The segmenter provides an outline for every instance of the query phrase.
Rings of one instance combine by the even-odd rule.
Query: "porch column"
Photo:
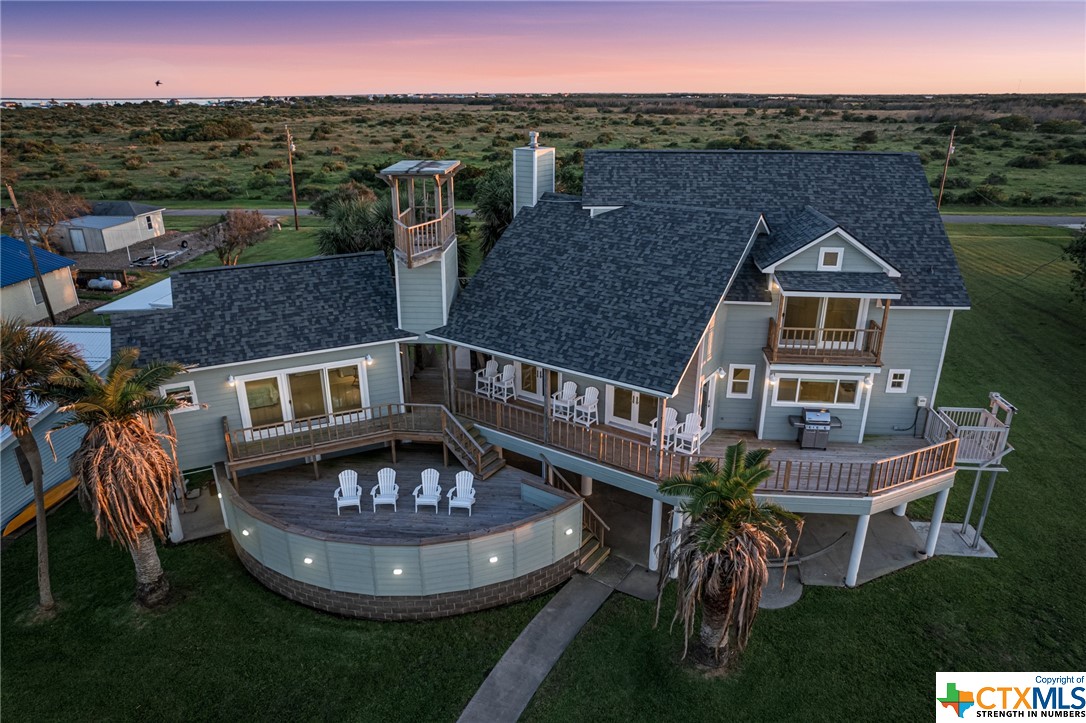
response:
[[[854,539],[846,575],[845,582],[846,586],[851,588],[856,586],[858,573],[870,519],[870,514],[866,514],[858,516],[854,535]]]
[[[673,510],[671,532],[674,533],[678,532],[683,526],[687,516],[677,508]],[[677,578],[677,566],[673,563],[668,575],[673,579]],[[677,549],[677,540],[673,539],[671,545],[672,554]]]
[[[922,554],[926,557],[930,557],[934,555],[945,509],[949,494],[951,488],[947,488],[938,493],[936,499],[925,547]]]
[[[665,441],[665,421],[667,406],[665,397],[659,397],[657,407],[657,463],[656,470],[658,480],[664,477],[664,454],[666,446]]]
[[[663,504],[660,500],[652,499],[652,509],[650,521],[650,534],[648,558],[647,566],[649,570],[654,572],[658,570],[659,564],[659,558],[657,547],[660,541],[661,535]]]
[[[902,517],[906,515],[907,509],[907,503],[903,503],[893,508],[893,514],[897,516]]]
[[[550,372],[547,368],[542,368],[543,386],[543,409],[544,413],[543,426],[543,443],[548,445],[550,436],[551,406],[551,394],[553,393],[550,382]]]
[[[590,476],[582,474],[580,484],[580,493],[582,497],[588,497],[592,495],[593,491],[593,478]]]
[[[170,541],[176,544],[183,540],[183,531],[178,510],[175,501],[171,499],[169,505],[170,524],[169,537]]]

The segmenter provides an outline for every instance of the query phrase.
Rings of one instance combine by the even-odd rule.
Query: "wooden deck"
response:
[[[321,462],[319,479],[314,480],[311,466],[307,464],[241,477],[238,491],[242,498],[269,515],[307,531],[351,536],[365,542],[404,543],[482,532],[520,521],[543,512],[542,508],[521,499],[521,480],[544,484],[539,477],[506,466],[486,481],[476,481],[477,499],[470,517],[465,509],[457,509],[449,516],[446,495],[454,483],[455,474],[465,468],[455,462],[444,468],[441,450],[437,445],[410,444],[401,446],[394,465],[388,449],[328,459]],[[398,510],[382,505],[374,513],[369,491],[376,483],[377,471],[385,466],[396,469],[400,494]],[[421,482],[421,473],[426,467],[439,470],[443,501],[436,516],[432,507],[421,508],[415,514],[412,490]],[[332,493],[338,488],[338,475],[344,468],[358,471],[363,494],[361,515],[355,508],[343,508],[338,516]]]

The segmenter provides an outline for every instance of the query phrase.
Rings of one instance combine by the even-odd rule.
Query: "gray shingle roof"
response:
[[[900,293],[896,280],[880,272],[859,273],[855,272],[783,271],[777,271],[774,275],[783,291],[834,293],[895,294]]]
[[[141,348],[143,359],[175,360],[184,364],[211,366],[410,337],[414,336],[397,328],[396,301],[392,278],[383,254],[363,253],[301,260],[177,272],[171,275],[173,309],[120,313],[111,316],[113,350],[132,345]]]
[[[609,206],[640,202],[672,203],[711,208],[737,208],[764,213],[772,231],[809,206],[841,225],[846,231],[902,273],[899,284],[903,296],[899,306],[969,306],[969,299],[918,156],[908,153],[732,151],[586,151],[583,200],[587,206]]]
[[[101,201],[93,204],[92,211],[94,216],[123,216],[132,217],[156,211],[163,210],[163,207],[128,201]]]
[[[771,227],[771,234],[761,237],[753,250],[753,255],[760,268],[764,268],[792,254],[838,227],[838,223],[810,206],[805,206],[803,209],[778,225]]]
[[[522,209],[481,268],[453,305],[449,324],[431,335],[660,393],[672,394],[759,221],[759,214],[750,212],[633,205],[591,218],[578,201],[547,194],[536,206]]]

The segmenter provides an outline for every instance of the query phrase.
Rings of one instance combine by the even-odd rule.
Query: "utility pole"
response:
[[[37,260],[35,252],[24,223],[13,189],[10,184],[5,184],[20,228],[21,234],[25,243],[35,276],[35,280],[41,292],[51,324],[55,326],[57,322]]]
[[[294,215],[294,223],[296,231],[300,230],[299,223],[296,189],[293,168],[293,154],[295,150],[294,140],[288,125],[285,125],[286,131],[286,138],[288,154],[288,162],[291,186]]]
[[[949,164],[950,157],[954,151],[954,146],[953,144],[956,126],[953,126],[951,132],[944,166],[943,173],[941,178],[939,194],[937,202],[937,209],[941,209],[941,205]]]

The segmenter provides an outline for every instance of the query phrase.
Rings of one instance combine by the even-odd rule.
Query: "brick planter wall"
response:
[[[293,601],[324,611],[346,616],[388,621],[423,620],[469,613],[523,600],[542,593],[569,579],[574,573],[578,551],[548,566],[514,579],[473,589],[425,596],[375,596],[331,590],[295,580],[266,567],[243,549],[236,541],[231,538],[235,549],[244,567],[260,582],[273,591]]]

